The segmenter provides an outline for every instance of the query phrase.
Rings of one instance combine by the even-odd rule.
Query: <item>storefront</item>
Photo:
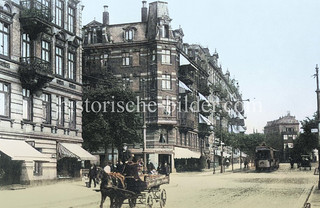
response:
[[[0,139],[0,185],[21,184],[29,184],[34,178],[37,171],[37,167],[41,167],[42,163],[49,162],[49,158],[45,155],[38,151],[30,145],[24,141],[20,140]]]
[[[85,169],[90,167],[85,167],[85,161],[89,161],[96,162],[97,158],[85,150],[79,145],[81,144],[71,143],[58,143],[57,148],[57,174],[58,178],[76,178],[81,176],[81,169]]]

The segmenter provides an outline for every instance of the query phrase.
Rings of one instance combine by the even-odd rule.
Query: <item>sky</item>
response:
[[[198,44],[209,48],[212,54],[216,49],[219,54],[221,64],[224,72],[228,69],[232,77],[238,81],[244,99],[250,99],[250,102],[246,102],[246,118],[247,134],[256,131],[262,133],[267,122],[289,114],[294,115],[300,121],[313,115],[317,108],[316,97],[316,81],[314,77],[316,64],[320,64],[320,0],[314,0],[196,0],[166,0],[172,20],[172,29],[182,28],[184,32],[184,42]],[[81,0],[84,7],[82,20],[84,25],[95,19],[102,22],[103,5],[109,5],[110,24],[137,22],[141,19],[142,0]]]

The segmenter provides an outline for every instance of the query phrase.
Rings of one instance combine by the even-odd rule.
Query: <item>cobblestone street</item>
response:
[[[228,172],[221,174],[217,172],[214,176],[210,170],[194,173],[180,173],[172,174],[170,184],[162,187],[166,189],[168,198],[166,207],[171,208],[199,207],[204,208],[210,207],[229,208],[249,208],[254,207],[265,208],[269,207],[276,208],[302,208],[312,187],[317,181],[317,176],[313,175],[313,171],[306,170],[290,169],[288,164],[281,164],[280,170],[268,173],[257,173],[253,169],[245,172],[240,172],[234,173]],[[0,191],[0,197],[1,207],[8,208],[93,208],[99,207],[100,194],[94,191],[85,187],[83,182],[75,182],[71,183],[60,183],[52,185],[35,187],[19,190],[10,190]],[[103,207],[109,207],[109,199],[108,198]],[[154,207],[160,207],[159,204],[154,204]],[[129,207],[127,204],[122,207]],[[145,207],[139,205],[136,207]]]

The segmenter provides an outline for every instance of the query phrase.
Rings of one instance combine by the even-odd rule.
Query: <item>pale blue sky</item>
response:
[[[314,0],[196,0],[167,0],[173,29],[178,28],[180,24],[185,34],[184,42],[191,43],[196,43],[209,48],[212,53],[216,48],[220,56],[220,61],[224,70],[228,69],[239,83],[244,99],[249,99],[246,122],[248,129],[247,133],[251,133],[255,128],[261,133],[267,121],[274,120],[290,111],[299,121],[308,116],[312,116],[316,109],[315,80],[311,77],[315,72],[315,65],[320,62],[320,0]],[[82,0],[85,7],[83,11],[83,24],[87,24],[95,18],[98,22],[102,20],[103,5],[109,5],[110,24],[140,21],[141,0]],[[253,105],[257,105],[261,104],[262,108],[254,110]]]

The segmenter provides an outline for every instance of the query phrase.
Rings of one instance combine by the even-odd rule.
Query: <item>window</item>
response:
[[[61,27],[63,27],[63,18],[64,14],[63,16],[64,5],[63,1],[59,0],[56,0],[55,3],[55,24]]]
[[[131,28],[130,30],[125,31],[125,40],[130,41],[132,41],[134,36],[134,32]]]
[[[1,22],[0,23],[0,55],[9,56],[9,25],[5,23]]]
[[[171,75],[162,75],[162,89],[171,89]]]
[[[30,93],[30,90],[26,89],[22,89],[23,101],[23,119],[26,120],[32,120],[32,97]]]
[[[162,63],[165,64],[170,64],[171,62],[171,51],[169,50],[162,50]]]
[[[21,53],[21,57],[30,57],[30,46],[31,42],[30,39],[29,34],[23,33],[22,35],[21,42],[22,40]]]
[[[9,84],[7,84],[0,82],[0,116],[7,116],[5,117],[9,116]]]
[[[72,33],[74,33],[74,27],[75,23],[74,25],[75,19],[75,9],[71,7],[68,7],[68,30]]]
[[[169,25],[162,25],[162,38],[169,38]]]
[[[64,108],[65,104],[64,103],[64,98],[62,97],[56,97],[58,98],[57,109],[57,125],[64,126]]]
[[[30,46],[31,42],[29,36],[29,34],[23,33],[21,39],[22,42],[21,47],[21,57],[30,57]]]
[[[164,115],[172,115],[172,105],[171,101],[167,98],[167,99],[162,101],[162,103],[164,107]]]
[[[69,127],[72,129],[75,129],[76,127],[76,102],[72,100],[69,100],[69,110],[70,122],[69,125],[70,123]]]
[[[108,65],[108,54],[105,54],[101,55],[101,66],[103,67]]]
[[[123,87],[124,88],[128,88],[130,85],[130,78],[126,77],[124,77],[123,79],[122,77]]]
[[[46,41],[42,40],[41,45],[41,59],[45,61],[50,62],[50,43]]]
[[[68,52],[68,78],[74,80],[75,80],[75,54],[73,53]]]
[[[43,117],[43,123],[45,123],[50,124],[51,122],[51,95],[49,94],[43,93],[42,96],[42,101]]]
[[[166,140],[164,135],[162,134],[160,134],[159,144],[160,143],[166,143]]]
[[[152,50],[152,61],[153,63],[156,62],[156,50]]]
[[[56,47],[56,57],[55,64],[56,74],[62,76],[64,76],[63,67],[63,49],[58,47]]]
[[[124,66],[128,66],[131,64],[130,61],[131,63],[130,58],[130,54],[128,53],[123,53],[122,56],[122,65]]]
[[[42,174],[42,162],[35,161],[34,164],[33,174],[36,176],[41,176]]]

